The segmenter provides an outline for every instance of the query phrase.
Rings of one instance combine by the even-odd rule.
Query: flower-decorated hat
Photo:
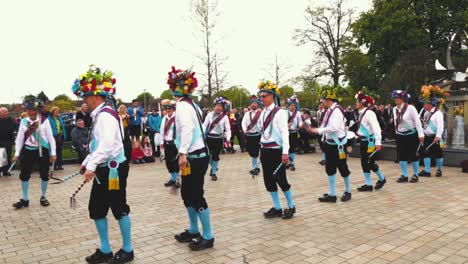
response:
[[[226,109],[229,102],[223,97],[222,96],[215,98],[215,99],[213,103],[215,105],[219,104],[222,105],[223,109]]]
[[[394,99],[399,98],[405,101],[405,102],[409,101],[410,97],[411,97],[409,93],[405,91],[401,90],[393,90],[391,95],[392,99]]]
[[[256,95],[252,95],[250,98],[250,105],[253,103],[257,103],[259,107],[263,104],[261,102]]]
[[[193,76],[196,74],[189,69],[184,71],[176,68],[172,65],[172,70],[168,74],[168,78],[167,83],[174,96],[182,97],[185,96],[187,97],[190,96],[198,85],[198,80]]]
[[[274,83],[269,80],[267,80],[259,83],[258,87],[259,91],[259,93],[264,92],[266,92],[274,95],[275,100],[275,104],[278,106],[280,106],[280,102],[279,98],[280,92],[279,87]]]
[[[300,108],[299,101],[296,97],[297,96],[290,96],[292,97],[288,98],[287,103],[288,108],[291,104],[294,104],[295,105],[297,110],[301,109]]]
[[[442,90],[439,86],[427,85],[423,85],[421,88],[421,94],[420,101],[425,104],[430,104],[434,106],[442,105],[445,104],[445,100],[446,94],[443,89]]]
[[[355,99],[359,102],[363,104],[363,105],[367,107],[368,106],[373,106],[375,103],[375,101],[373,97],[369,95],[365,95],[362,91],[360,91],[355,95]]]
[[[72,92],[79,97],[83,98],[90,95],[98,95],[106,97],[110,96],[114,96],[116,93],[116,89],[115,85],[116,81],[114,77],[112,71],[101,71],[101,69],[91,64],[89,70],[85,73],[80,75],[74,82],[72,88]]]
[[[337,93],[337,89],[334,87],[323,87],[322,90],[320,97],[323,100],[329,100],[338,101],[339,99]]]
[[[37,99],[33,100],[27,100],[23,101],[23,108],[27,110],[36,110],[36,111],[41,109],[44,105],[44,104],[41,100]]]
[[[176,102],[173,100],[165,99],[161,101],[161,105],[166,109],[169,108],[175,109],[176,105]]]

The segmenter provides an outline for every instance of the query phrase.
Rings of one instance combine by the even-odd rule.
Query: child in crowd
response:
[[[144,158],[145,158],[144,152],[142,147],[139,141],[135,141],[134,146],[132,152],[132,163],[135,164],[142,164],[146,163]]]
[[[145,136],[143,143],[143,145],[144,159],[146,163],[151,163],[155,162],[155,160],[153,156],[153,152],[151,142],[149,137],[147,136]]]

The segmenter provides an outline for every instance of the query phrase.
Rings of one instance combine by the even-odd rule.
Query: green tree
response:
[[[37,97],[38,99],[45,103],[48,103],[49,101],[49,99],[46,94],[42,91],[37,95]]]
[[[319,96],[321,90],[321,86],[317,81],[302,76],[296,78],[296,82],[301,84],[302,86],[302,91],[300,91],[296,92],[296,95],[300,102],[301,107],[313,109],[318,105],[317,100]]]
[[[26,101],[34,101],[36,100],[36,96],[31,94],[23,96],[23,100]]]
[[[154,96],[149,92],[144,92],[140,94],[135,98],[141,103],[139,104],[143,107],[148,107],[149,103],[154,100]],[[145,104],[146,101],[146,106]]]
[[[341,60],[341,64],[343,68],[344,76],[344,81],[348,83],[351,87],[361,88],[359,87],[367,87],[371,90],[376,91],[379,87],[379,82],[378,73],[375,66],[371,61],[368,55],[362,52],[357,45],[353,44],[348,44],[349,47],[347,49],[343,54]]]
[[[250,99],[250,95],[249,91],[245,88],[241,86],[233,86],[229,88],[224,90],[218,91],[215,95],[215,97],[222,96],[224,97],[232,103],[232,107],[235,108],[241,108],[248,105]]]
[[[170,90],[166,90],[162,92],[160,96],[160,99],[173,99],[173,96],[171,91]]]
[[[77,110],[73,101],[69,100],[58,99],[53,101],[50,106],[55,106],[59,107],[59,108],[62,113],[65,112],[69,112]]]
[[[287,99],[295,94],[294,88],[293,88],[290,86],[286,85],[279,88],[280,94],[279,96],[282,103],[286,103]]]
[[[70,101],[71,103],[72,99],[70,97],[65,94],[59,94],[61,95],[57,95],[54,99],[53,101],[57,101],[59,100],[66,101]]]

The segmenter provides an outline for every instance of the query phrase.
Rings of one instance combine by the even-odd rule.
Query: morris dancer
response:
[[[20,209],[29,206],[29,182],[34,165],[38,163],[41,182],[41,193],[40,204],[43,206],[49,206],[50,204],[46,198],[47,187],[49,180],[49,162],[53,163],[56,159],[56,146],[51,126],[47,117],[38,114],[42,107],[42,102],[38,100],[34,101],[25,101],[23,105],[27,112],[27,117],[22,119],[20,123],[15,144],[15,153],[12,161],[15,163],[19,158],[21,165],[21,172],[19,177],[21,181],[22,197],[18,202],[13,204],[13,208]]]
[[[431,158],[436,160],[437,170],[436,177],[442,177],[443,157],[443,152],[441,147],[442,141],[442,135],[444,131],[444,121],[442,112],[437,109],[438,106],[445,104],[444,91],[440,88],[436,86],[423,86],[421,90],[422,95],[421,96],[424,107],[419,114],[420,116],[425,136],[423,148],[424,166],[424,170],[419,173],[419,176],[424,177],[431,177]]]
[[[262,110],[260,109],[261,103],[255,95],[250,98],[250,110],[246,113],[244,115],[242,122],[242,128],[246,136],[247,142],[247,150],[251,158],[252,170],[249,172],[253,175],[258,175],[260,171],[258,164],[258,159],[260,152],[260,140],[261,136],[260,132],[260,128],[258,124]]]
[[[418,113],[415,107],[407,103],[410,97],[410,96],[407,92],[400,90],[396,90],[392,92],[392,98],[396,105],[393,110],[395,128],[396,132],[396,137],[397,149],[402,175],[397,181],[399,183],[409,182],[414,183],[418,182],[418,174],[419,162],[417,153],[420,148],[419,144],[424,142],[424,134]],[[413,172],[412,180],[408,180],[408,162],[412,162]]]
[[[226,99],[222,97],[217,97],[214,102],[214,110],[207,115],[203,124],[204,130],[207,137],[207,142],[209,150],[211,154],[211,158],[210,162],[211,166],[211,171],[210,175],[213,181],[217,181],[217,177],[218,165],[220,160],[219,156],[223,147],[223,140],[224,136],[228,141],[231,137],[231,130],[229,118],[224,112],[226,111],[227,103]]]
[[[118,113],[105,103],[107,97],[115,94],[116,90],[112,72],[108,71],[103,72],[98,68],[92,65],[88,71],[75,80],[72,89],[74,94],[84,99],[90,108],[93,122],[90,135],[89,153],[82,164],[80,170],[85,170],[84,176],[86,181],[90,181],[94,178],[88,209],[90,218],[94,220],[97,229],[101,244],[100,248],[93,254],[86,258],[87,263],[112,263],[116,264],[127,263],[134,259],[134,253],[131,240],[131,231],[130,208],[127,203],[126,196],[126,190],[129,167],[125,154],[123,143],[123,127]],[[123,243],[121,248],[114,256],[109,241],[107,216],[109,207],[112,211],[113,215],[119,224]]]
[[[298,110],[300,109],[299,105],[299,101],[294,95],[288,99],[287,104],[288,110],[289,108],[288,114],[288,118],[289,140],[289,158],[290,162],[288,166],[291,170],[291,171],[295,171],[295,156],[299,141],[298,136],[299,128],[303,127],[302,126],[302,118]]]
[[[360,145],[361,167],[364,173],[365,179],[365,185],[357,188],[359,192],[373,191],[374,188],[372,184],[371,174],[371,170],[376,173],[379,179],[375,185],[375,189],[378,190],[382,188],[386,182],[386,180],[375,161],[375,151],[380,151],[382,148],[381,137],[382,139],[381,129],[376,116],[375,112],[371,109],[375,102],[373,98],[360,92],[355,95],[356,101],[356,107],[359,111],[359,116],[357,124],[357,134],[360,140]]]
[[[178,156],[178,151],[174,141],[175,137],[175,116],[174,112],[175,110],[176,102],[166,99],[161,102],[167,114],[162,119],[160,131],[162,132],[160,145],[164,154],[166,166],[171,176],[170,180],[165,184],[166,188],[174,185],[178,188],[180,187],[180,183],[177,182],[177,178],[179,173]]]
[[[265,186],[268,192],[270,192],[274,206],[268,211],[263,214],[265,218],[281,217],[284,219],[288,219],[292,218],[296,211],[296,209],[291,190],[291,186],[288,182],[286,174],[286,167],[289,161],[289,138],[287,118],[287,113],[279,107],[280,103],[279,98],[279,88],[270,81],[259,83],[260,97],[264,106],[259,122],[259,126],[262,132],[261,143],[261,156],[260,156],[263,172]],[[277,189],[278,184],[282,190],[287,200],[288,208],[282,210]]]
[[[179,164],[182,177],[181,195],[188,214],[190,224],[188,229],[179,234],[175,235],[175,239],[180,242],[189,243],[189,247],[194,251],[203,250],[214,246],[214,238],[211,230],[210,217],[210,210],[204,196],[204,177],[208,168],[210,158],[203,132],[201,117],[201,110],[190,98],[192,93],[198,84],[194,72],[177,70],[173,66],[167,82],[171,91],[177,102],[176,107],[175,119],[176,135],[175,142],[179,151]],[[200,219],[204,233],[200,235],[198,227],[198,219]]]

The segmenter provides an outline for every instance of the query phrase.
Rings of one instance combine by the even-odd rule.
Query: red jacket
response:
[[[134,148],[132,151],[131,155],[132,161],[139,160],[139,159],[143,159],[144,157],[144,153],[142,149],[140,149]]]

